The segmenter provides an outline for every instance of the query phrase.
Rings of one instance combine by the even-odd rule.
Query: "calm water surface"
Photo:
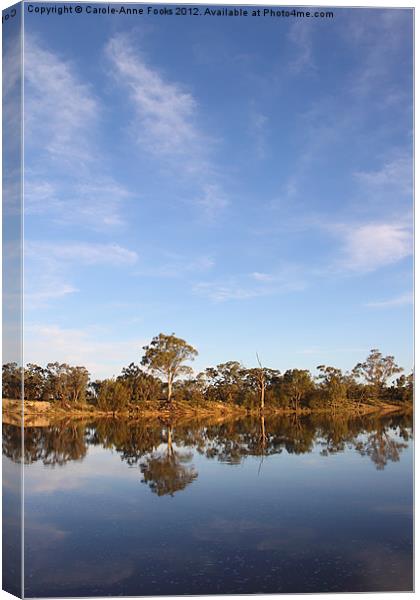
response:
[[[25,485],[25,596],[58,596],[313,592],[412,590],[412,424],[408,417],[367,418],[359,419],[317,417],[307,418],[275,418],[214,421],[178,422],[105,420],[83,424],[70,422],[55,426],[26,428]],[[5,478],[19,454],[19,438],[13,425],[4,425]],[[12,487],[6,490],[4,504],[16,502]]]

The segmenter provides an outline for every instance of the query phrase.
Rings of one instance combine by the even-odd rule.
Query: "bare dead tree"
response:
[[[262,366],[259,356],[257,351],[256,355],[259,366],[257,377],[260,390],[260,411],[262,412],[264,411],[265,401],[266,377],[265,370]]]

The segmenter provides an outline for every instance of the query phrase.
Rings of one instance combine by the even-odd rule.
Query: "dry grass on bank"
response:
[[[219,402],[212,402],[202,406],[196,406],[183,402],[173,402],[169,408],[167,404],[145,403],[140,407],[137,405],[123,411],[102,411],[91,405],[87,404],[73,406],[57,404],[41,401],[24,401],[24,426],[47,426],[53,422],[64,419],[119,418],[129,419],[146,418],[177,419],[184,418],[211,418],[240,417],[250,415],[261,415],[259,408],[249,409],[234,405],[229,405]],[[385,403],[374,405],[349,403],[334,411],[329,408],[321,408],[315,409],[303,408],[297,411],[290,409],[266,407],[263,415],[300,415],[319,414],[361,416],[375,413],[386,414],[411,410],[411,407],[393,405]],[[7,424],[21,425],[22,420],[22,402],[15,400],[3,399],[3,422]]]

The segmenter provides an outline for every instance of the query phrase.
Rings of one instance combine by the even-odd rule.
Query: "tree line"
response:
[[[23,395],[25,400],[53,402],[68,408],[91,405],[102,411],[111,412],[126,411],[136,407],[156,405],[169,407],[186,403],[194,408],[215,403],[263,411],[267,407],[294,410],[327,408],[334,411],[344,407],[383,403],[407,405],[413,402],[413,374],[405,375],[392,356],[383,356],[379,350],[372,349],[365,361],[358,363],[349,373],[329,365],[319,365],[315,376],[305,369],[288,369],[282,373],[278,370],[264,367],[257,354],[257,367],[246,368],[237,361],[229,361],[195,374],[188,363],[194,360],[198,354],[195,348],[174,334],[168,335],[161,333],[153,338],[149,345],[143,347],[143,353],[139,364],[132,363],[123,369],[119,376],[102,380],[92,380],[86,367],[49,362],[45,368],[32,363],[21,369],[16,363],[3,364],[3,398],[20,399]]]

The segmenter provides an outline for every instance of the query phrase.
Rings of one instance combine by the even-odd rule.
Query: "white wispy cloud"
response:
[[[43,276],[37,280],[36,290],[32,291],[27,291],[25,294],[25,306],[28,308],[38,308],[47,305],[49,301],[62,298],[68,295],[79,291],[76,287],[62,282],[56,278]],[[29,290],[31,289],[29,284]]]
[[[202,208],[206,216],[212,221],[224,208],[228,206],[229,201],[226,195],[217,184],[207,183],[202,186],[200,193],[196,198],[196,204]]]
[[[61,243],[35,242],[28,242],[25,247],[25,254],[29,258],[46,262],[58,262],[59,264],[63,261],[75,263],[78,265],[89,265],[104,264],[116,266],[123,265],[131,265],[137,262],[138,256],[136,252],[127,249],[117,244],[86,243],[82,242]]]
[[[268,273],[258,272],[253,272],[252,274],[251,272],[251,277],[257,281],[268,282],[272,282],[274,279],[273,275]]]
[[[406,225],[395,223],[372,223],[352,227],[342,226],[337,227],[337,231],[342,237],[342,244],[341,255],[336,263],[339,267],[360,273],[372,271],[396,263],[412,254],[412,232]]]
[[[215,302],[222,302],[232,300],[243,300],[260,297],[276,295],[287,293],[302,291],[306,288],[306,282],[301,278],[293,274],[286,269],[281,272],[271,274],[258,272],[254,272],[245,276],[239,277],[234,277],[221,281],[200,282],[193,287],[193,292],[206,297]]]
[[[56,242],[36,242],[30,241],[25,244],[26,271],[25,276],[25,307],[29,310],[48,306],[50,302],[80,291],[78,287],[72,281],[75,271],[80,272],[81,267],[91,267],[97,265],[105,265],[109,267],[129,267],[135,264],[138,259],[137,253],[115,244],[110,244],[75,242],[60,243]]]
[[[21,141],[19,136],[15,134],[21,130],[21,117],[20,102],[22,101],[21,86],[22,60],[21,50],[22,42],[20,33],[17,29],[16,35],[5,36],[3,43],[3,61],[2,94],[3,134],[7,136],[8,142],[3,151],[11,157]]]
[[[106,55],[112,67],[112,75],[119,86],[128,93],[135,115],[131,129],[139,146],[151,153],[161,162],[166,161],[178,178],[187,179],[195,205],[201,208],[204,215],[212,220],[219,213],[230,203],[220,183],[217,165],[210,159],[209,150],[214,141],[212,137],[204,133],[198,125],[200,108],[192,92],[176,81],[172,81],[156,68],[149,64],[128,34],[117,34],[110,39],[105,49]]]
[[[396,101],[400,104],[403,97],[396,81],[392,79],[393,67],[400,65],[399,51],[407,41],[407,36],[412,28],[408,11],[388,10],[386,11],[378,11],[374,21],[367,19],[360,13],[355,12],[346,24],[344,36],[352,48],[359,47],[363,52],[363,58],[355,68],[349,71],[348,90],[353,96],[361,100],[369,95],[377,95],[377,90],[381,89],[382,93],[374,100],[385,108]],[[409,104],[405,96],[405,102],[407,109]]]
[[[304,70],[305,74],[316,72],[316,66],[313,54],[312,27],[308,22],[302,22],[298,20],[291,26],[288,38],[292,42],[294,49],[294,57],[289,64],[289,69],[293,74],[300,75]]]
[[[399,156],[396,158],[388,160],[377,170],[363,171],[359,171],[354,174],[356,178],[363,184],[382,192],[387,191],[391,188],[393,193],[398,192],[405,195],[412,193],[413,171],[413,164],[411,159],[407,156]]]
[[[15,36],[8,36],[4,41],[3,85],[2,92],[3,96],[3,100],[8,100],[12,97],[16,101],[16,92],[20,91],[22,59],[21,52],[22,42],[21,37],[18,31]],[[7,121],[4,122],[7,126]]]
[[[122,367],[134,361],[138,361],[144,345],[148,341],[140,337],[122,341],[108,340],[99,340],[98,331],[73,328],[65,328],[55,324],[27,323],[27,335],[25,339],[25,362],[34,362],[38,364],[43,364],[56,361],[85,366],[94,377],[99,378],[119,374]]]
[[[329,96],[324,96],[309,103],[308,107],[299,113],[299,120],[300,126],[295,135],[295,142],[300,148],[294,160],[293,167],[288,170],[290,174],[279,184],[279,190],[277,196],[267,203],[267,208],[272,209],[290,210],[293,215],[304,212],[306,220],[308,212],[315,209],[314,204],[316,197],[312,197],[312,183],[315,169],[328,168],[329,159],[337,149],[341,147],[343,138],[349,135],[349,131],[353,131],[359,119],[352,106],[343,111],[341,106]],[[308,200],[310,200],[310,207],[308,210]]]
[[[61,224],[77,224],[90,229],[101,230],[120,227],[125,223],[122,215],[123,201],[133,196],[130,192],[111,177],[97,176],[94,183],[90,180],[78,182],[74,181],[59,180],[52,178],[48,180],[33,177],[29,174],[25,183],[25,213],[29,215],[43,215],[47,213],[50,218]]]
[[[385,308],[383,309],[409,305],[413,303],[413,294],[409,293],[405,293],[400,295],[396,297],[385,300],[365,303],[365,306],[372,308]]]
[[[61,59],[52,52],[42,47],[34,37],[28,36],[25,39],[25,75],[26,97],[25,126],[27,141],[42,147],[51,158],[62,163],[67,167],[82,168],[93,159],[87,132],[93,132],[99,112],[99,104],[90,86],[80,81],[75,68],[70,62]]]
[[[3,169],[2,202],[3,217],[22,215],[22,196],[21,173],[20,167],[11,167],[9,170],[8,160],[5,156],[7,149],[3,155],[4,165]]]
[[[229,300],[243,300],[257,297],[267,295],[267,291],[262,288],[253,287],[245,288],[234,282],[230,283],[202,282],[195,285],[193,289],[194,293],[204,296],[215,302],[221,302]]]
[[[159,265],[150,267],[144,267],[136,271],[137,275],[162,278],[176,278],[211,270],[215,265],[214,259],[209,256],[197,256],[193,258],[189,258],[182,255],[173,254],[166,257],[166,261]]]
[[[410,74],[409,51],[411,28],[409,11],[378,11],[374,19],[366,19],[362,12],[354,11],[338,30],[343,43],[347,43],[349,55],[355,58],[350,67],[346,70],[334,95],[324,94],[309,101],[309,109],[303,111],[298,121],[301,125],[297,139],[301,138],[302,146],[293,171],[300,173],[298,182],[294,181],[294,175],[290,176],[289,181],[294,190],[294,200],[305,199],[305,189],[314,166],[328,158],[329,154],[342,147],[342,140],[353,136],[360,130],[359,140],[363,140],[366,133],[366,120],[388,117],[379,127],[370,127],[368,144],[372,145],[373,140],[377,140],[376,149],[390,147],[384,140],[394,138],[398,121],[405,115],[407,146],[400,155],[385,158],[385,164],[374,173],[359,169],[360,183],[369,184],[369,194],[365,193],[358,203],[357,210],[369,208],[373,200],[377,203],[380,198],[379,184],[382,179],[392,180],[392,192],[397,193],[398,180],[400,184],[398,192],[411,193],[410,156],[411,118],[412,102],[409,78]],[[305,75],[317,73],[317,65],[314,58],[315,40],[311,30],[313,24],[296,22],[288,35],[295,46],[297,52],[289,67]],[[344,194],[340,204],[356,204],[356,199]],[[401,79],[395,79],[396,69],[405,74],[407,81],[401,86]],[[390,190],[385,190],[388,195],[386,203],[394,209],[400,198],[393,203],[389,199]],[[283,205],[288,196],[282,193],[278,203]]]
[[[5,36],[3,40],[3,51],[2,104],[3,126],[3,139],[8,141],[4,144],[2,158],[3,162],[2,179],[3,215],[5,219],[10,215],[20,214],[21,208],[21,140],[20,133],[22,129],[21,118],[21,103],[23,99],[21,92],[21,75],[22,71],[21,48],[22,41],[20,33],[17,29],[15,34]]]
[[[265,159],[267,152],[267,145],[266,141],[267,133],[267,126],[269,122],[269,118],[259,110],[256,106],[252,106],[250,114],[249,123],[250,131],[253,138],[256,157],[260,160]]]
[[[194,125],[196,108],[196,102],[192,94],[182,89],[179,84],[167,81],[155,70],[149,67],[131,44],[128,37],[120,34],[112,38],[107,45],[106,52],[108,57],[117,71],[117,77],[121,79],[129,90],[137,111],[137,115],[141,123],[141,129],[138,133],[138,137],[144,142],[144,134],[151,149],[159,153],[180,154],[190,154],[191,146],[196,144],[198,139],[201,135]]]
[[[104,112],[102,105],[90,86],[81,79],[76,65],[44,46],[38,39],[30,35],[25,38],[25,103],[25,141],[28,148],[25,177],[25,210],[27,214],[40,214],[62,224],[72,225],[76,223],[93,229],[105,229],[122,225],[124,201],[132,196],[126,188],[115,180],[110,170],[105,168],[106,160],[96,141]]]
[[[413,254],[413,235],[410,215],[400,215],[398,221],[338,222],[327,215],[313,213],[299,218],[295,216],[283,218],[281,224],[254,230],[256,235],[277,236],[285,231],[300,234],[305,231],[316,233],[328,240],[329,256],[318,256],[314,252],[314,261],[318,261],[318,267],[312,262],[300,266],[300,273],[303,279],[308,281],[314,278],[344,275],[358,275],[372,272],[378,269],[393,265]],[[251,275],[256,279],[265,280],[275,280],[278,276],[283,277],[283,271],[277,273],[256,272]]]

